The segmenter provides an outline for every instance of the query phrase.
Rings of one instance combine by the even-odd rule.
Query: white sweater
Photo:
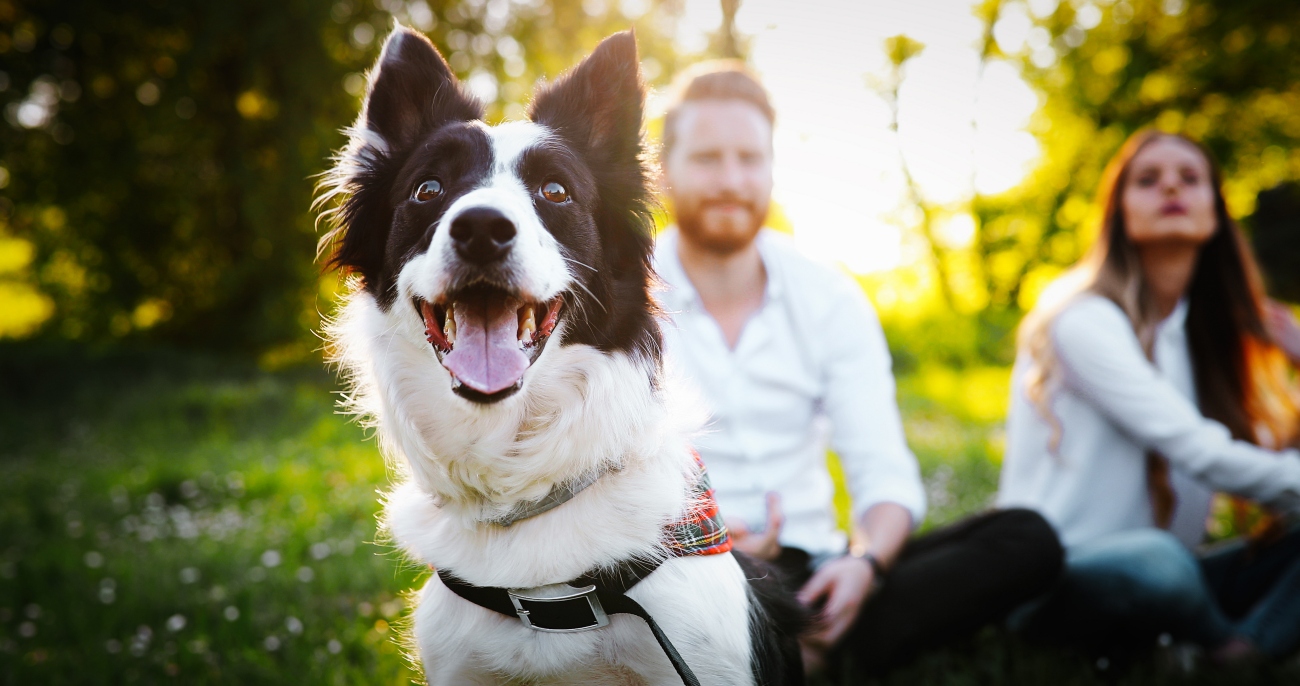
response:
[[[1154,449],[1170,460],[1178,503],[1171,531],[1190,547],[1201,542],[1213,490],[1221,490],[1290,511],[1300,509],[1300,451],[1273,452],[1232,438],[1225,426],[1200,414],[1184,326],[1187,306],[1184,301],[1157,329],[1153,364],[1148,361],[1124,312],[1108,298],[1085,295],[1058,315],[1051,329],[1063,378],[1050,400],[1063,431],[1058,453],[1049,451],[1051,428],[1025,394],[1024,378],[1030,359],[1021,349],[1013,374],[1006,452],[997,502],[1001,506],[1022,506],[1038,510],[1054,525],[1067,548],[1110,533],[1155,526],[1146,481],[1145,454]]]

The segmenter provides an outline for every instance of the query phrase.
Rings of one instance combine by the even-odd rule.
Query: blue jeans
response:
[[[1262,653],[1274,657],[1286,656],[1300,647],[1300,527],[1295,527],[1279,540],[1258,549],[1252,549],[1240,540],[1213,550],[1200,558],[1202,572],[1223,613],[1233,621],[1235,633],[1251,640]]]
[[[1266,655],[1283,656],[1300,646],[1300,529],[1291,530],[1283,539],[1260,549],[1251,549],[1243,542],[1231,543],[1199,558],[1168,532],[1151,528],[1116,533],[1071,548],[1067,553],[1065,570],[1055,589],[1015,615],[1011,625],[1029,636],[1083,643],[1094,650],[1139,645],[1164,632],[1212,648],[1237,635],[1249,639]]]

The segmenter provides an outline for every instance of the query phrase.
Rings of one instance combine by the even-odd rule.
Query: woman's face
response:
[[[1208,160],[1194,145],[1174,137],[1162,137],[1145,146],[1132,160],[1121,197],[1126,234],[1130,241],[1139,246],[1160,243],[1188,243],[1199,245],[1209,240],[1216,230],[1215,193]]]

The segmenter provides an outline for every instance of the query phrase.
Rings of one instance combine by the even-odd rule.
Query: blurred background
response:
[[[649,134],[657,136],[662,87],[684,66],[703,57],[742,56],[764,78],[777,110],[774,227],[792,233],[804,250],[854,274],[880,311],[894,357],[909,440],[922,462],[935,525],[987,506],[996,485],[1016,324],[1046,284],[1082,254],[1095,234],[1094,192],[1102,166],[1129,133],[1149,124],[1205,141],[1226,169],[1229,210],[1249,230],[1276,298],[1300,302],[1300,4],[1287,0],[299,0],[204,3],[182,0],[0,2],[0,516],[0,679],[7,683],[409,683],[414,677],[398,639],[409,590],[425,577],[377,537],[374,515],[387,476],[372,439],[333,408],[340,386],[321,361],[320,324],[334,310],[342,282],[315,264],[314,184],[357,112],[367,70],[395,19],[427,33],[495,120],[520,118],[537,79],[556,77],[611,32],[635,26],[651,94]],[[1178,681],[1177,661],[1154,659],[1117,674],[1069,655],[1030,651],[995,633],[927,658],[887,683]],[[1299,679],[1294,664],[1260,679]],[[1231,517],[1216,518],[1217,535],[1231,534]]]

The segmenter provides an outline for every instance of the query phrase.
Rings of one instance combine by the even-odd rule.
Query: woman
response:
[[[1056,527],[1067,550],[1066,570],[1056,590],[1016,622],[1032,634],[1085,641],[1098,649],[1166,633],[1202,644],[1224,660],[1252,654],[1283,655],[1300,644],[1300,533],[1292,532],[1266,546],[1248,540],[1199,559],[1191,550],[1201,542],[1214,491],[1224,491],[1283,513],[1300,512],[1300,453],[1292,447],[1299,414],[1283,347],[1298,351],[1293,319],[1263,297],[1257,270],[1242,235],[1226,211],[1219,172],[1204,149],[1183,137],[1145,130],[1131,137],[1108,167],[1098,197],[1103,214],[1101,234],[1089,254],[1051,288],[1021,326],[999,505],[1036,508]]]

